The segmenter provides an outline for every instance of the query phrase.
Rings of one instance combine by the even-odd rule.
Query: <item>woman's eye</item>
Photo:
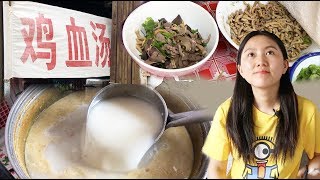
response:
[[[248,53],[248,57],[253,57],[254,55],[254,53]]]
[[[273,51],[269,51],[265,54],[270,55],[274,55],[274,52]]]

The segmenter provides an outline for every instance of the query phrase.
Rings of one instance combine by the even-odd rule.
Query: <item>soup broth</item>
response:
[[[112,164],[111,167],[103,165],[106,161],[111,162],[107,158],[99,162],[86,159],[83,155],[82,150],[82,146],[84,147],[83,152],[92,152],[87,154],[87,157],[97,153],[98,149],[92,149],[95,147],[86,145],[85,139],[88,134],[88,127],[90,126],[91,130],[96,130],[98,123],[90,125],[90,121],[86,122],[87,110],[90,102],[96,91],[81,91],[75,92],[59,100],[40,113],[31,128],[26,140],[25,157],[26,167],[31,178],[188,178],[191,172],[193,164],[193,152],[192,143],[187,130],[183,127],[176,127],[167,129],[157,143],[153,145],[147,155],[148,161],[143,166],[135,168],[140,157],[135,160],[131,160],[133,153],[126,156],[125,162],[129,162],[116,167],[127,167],[124,169],[118,169],[118,171],[113,171],[107,168],[112,168],[117,164]],[[102,128],[94,140],[103,145],[111,145],[112,148],[120,148],[121,143],[125,145],[125,140],[120,143],[108,144],[100,139],[103,134]],[[155,137],[152,135],[144,140],[144,144],[137,146],[137,151],[144,151],[143,147],[147,148],[147,144]],[[124,126],[125,130],[129,132],[124,122],[119,122],[118,127]],[[128,145],[139,137],[129,138]],[[114,133],[120,134],[119,139],[124,131],[114,131]],[[116,116],[116,114],[106,114],[102,117]],[[149,127],[151,132],[157,125],[156,123],[154,127]],[[146,129],[142,122],[141,129]],[[148,118],[144,122],[148,122]],[[101,125],[105,122],[100,122]],[[130,145],[129,148],[135,145]]]
[[[152,145],[160,132],[163,123],[160,112],[153,106],[147,102],[133,97],[117,97],[101,101],[94,105],[88,114],[88,118],[86,124],[86,130],[83,148],[83,157],[86,162],[97,168],[119,172],[127,171],[135,169],[143,156]]]

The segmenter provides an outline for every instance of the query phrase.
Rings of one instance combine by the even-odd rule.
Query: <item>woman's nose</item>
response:
[[[266,66],[267,64],[267,60],[265,56],[263,55],[259,55],[261,56],[257,56],[256,61],[256,66]]]

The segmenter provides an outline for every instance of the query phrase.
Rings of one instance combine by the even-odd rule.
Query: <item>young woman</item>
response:
[[[208,170],[208,178],[267,178],[298,178],[303,176],[320,178],[320,117],[316,105],[309,100],[296,94],[291,83],[289,76],[289,66],[287,53],[283,42],[274,34],[264,31],[255,31],[248,34],[241,43],[239,48],[237,60],[237,75],[234,89],[232,97],[228,99],[220,105],[216,112],[208,135],[202,150],[210,159]],[[309,159],[308,168],[305,167],[299,171],[299,167],[303,152],[307,154]],[[226,172],[229,154],[233,159],[230,171]]]

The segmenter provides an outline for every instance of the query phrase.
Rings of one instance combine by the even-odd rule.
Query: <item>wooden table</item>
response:
[[[124,46],[122,39],[122,28],[125,21],[129,14],[135,9],[146,1],[112,1],[112,22],[111,45],[111,59],[110,78],[110,82],[114,83],[129,84],[140,84],[140,69],[137,63],[132,60],[130,56],[127,52]]]

